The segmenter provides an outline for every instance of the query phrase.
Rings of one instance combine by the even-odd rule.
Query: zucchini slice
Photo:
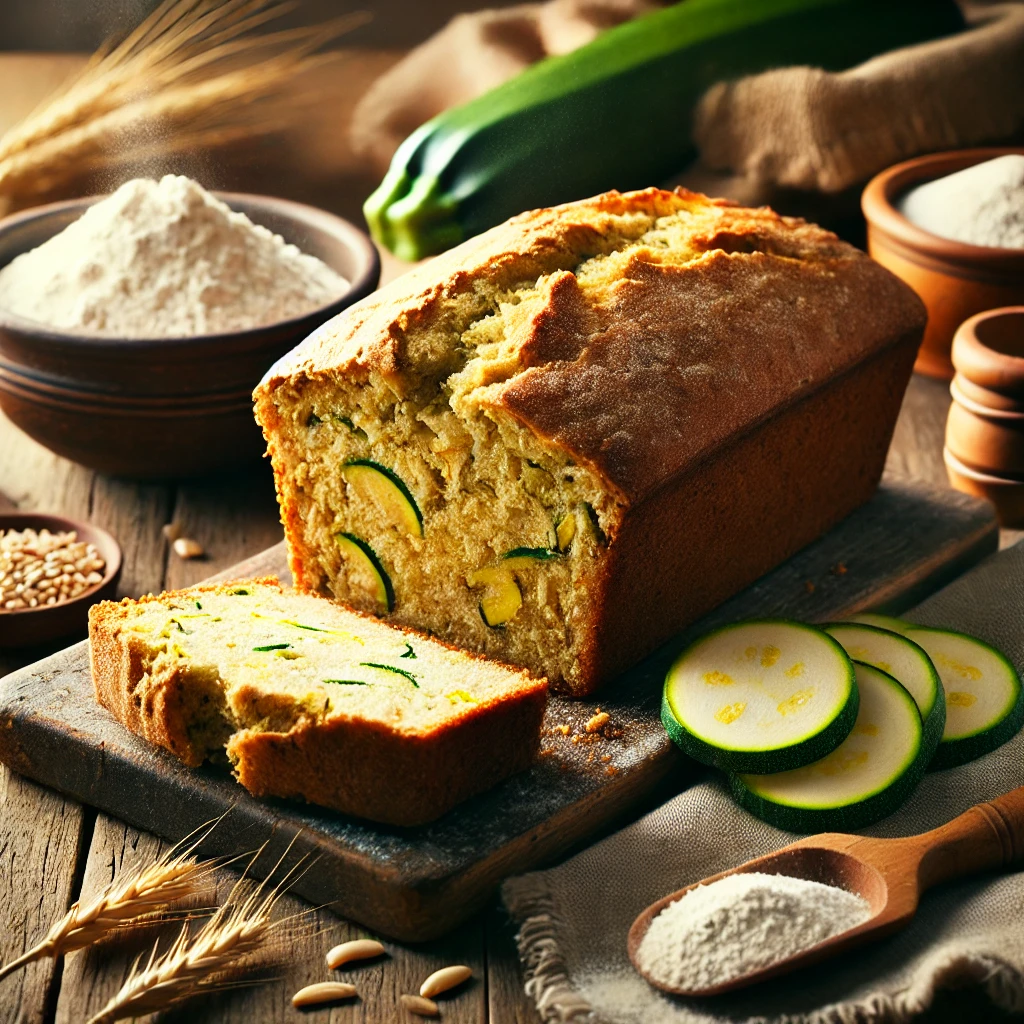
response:
[[[366,588],[373,596],[379,608],[391,613],[395,604],[395,596],[391,580],[373,549],[364,541],[353,534],[342,532],[335,536],[344,557],[358,579],[365,581]]]
[[[858,696],[852,663],[839,643],[818,628],[785,620],[755,620],[723,627],[705,636],[686,649],[669,670],[663,691],[662,720],[671,738],[692,758],[727,770],[760,773],[785,771],[815,762],[837,747],[849,734],[857,715]]]
[[[341,471],[342,476],[360,499],[368,501],[381,510],[390,525],[395,526],[401,533],[423,537],[423,517],[418,505],[409,489],[397,474],[377,462],[367,459],[355,459],[345,463]]]
[[[479,602],[480,615],[487,626],[494,628],[500,627],[515,617],[522,604],[522,594],[511,570],[504,566],[489,566],[474,571],[467,576],[467,582],[470,587],[484,586],[484,593]]]
[[[570,548],[576,533],[576,519],[574,513],[570,511],[563,516],[556,525],[556,547],[559,552],[567,552]]]
[[[927,652],[940,676],[945,691],[946,719],[943,735],[930,765],[931,769],[944,769],[972,761],[996,749],[1016,734],[1024,723],[1024,693],[1017,671],[1003,654],[983,641],[963,633],[911,625],[906,634]]]
[[[855,662],[857,683],[860,693],[860,709],[851,735],[824,759],[794,771],[768,775],[732,775],[730,780],[733,796],[751,813],[775,826],[795,832],[850,831],[864,827],[896,811],[920,780],[928,761],[920,715],[913,697],[895,678],[871,666]]]
[[[898,618],[878,613],[864,612],[850,616],[847,622],[869,625],[902,635],[913,624]]]
[[[897,679],[910,693],[917,704],[923,723],[923,744],[929,761],[934,754],[942,738],[946,721],[946,706],[942,683],[933,663],[924,649],[908,637],[871,625],[860,623],[839,623],[825,627],[826,631],[840,642],[852,660],[865,663],[881,670]]]

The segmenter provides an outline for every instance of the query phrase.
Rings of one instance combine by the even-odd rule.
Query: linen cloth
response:
[[[866,1024],[907,1020],[930,1004],[941,987],[979,982],[998,1006],[1024,1012],[1024,872],[993,874],[947,884],[926,893],[909,928],[872,946],[782,979],[711,1000],[686,1000],[660,994],[634,972],[626,955],[626,935],[635,917],[654,900],[685,885],[784,846],[798,837],[766,824],[735,805],[720,775],[713,774],[631,825],[553,869],[508,880],[503,889],[504,902],[519,925],[519,946],[529,992],[545,1021],[602,1024],[732,1024],[767,1021],[776,1024]],[[993,643],[1024,671],[1024,547],[1024,542],[990,558],[905,615],[918,623],[962,630]],[[881,837],[906,836],[937,827],[976,804],[1024,784],[1024,733],[974,763],[928,775],[898,812],[862,832]]]

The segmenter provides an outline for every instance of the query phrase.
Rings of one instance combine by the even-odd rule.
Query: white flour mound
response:
[[[1024,248],[1024,155],[1007,154],[918,186],[907,193],[898,203],[899,210],[911,222],[935,235],[974,245],[1004,248]]]
[[[864,922],[870,915],[868,902],[858,895],[830,885],[787,876],[753,872],[733,875],[694,889],[656,915],[636,953],[643,970],[664,984],[700,990],[725,982],[777,962]]]
[[[302,315],[342,296],[349,284],[324,263],[225,205],[195,182],[183,176],[167,175],[159,181],[136,178],[93,206],[65,230],[0,270],[0,306],[18,315],[50,326],[90,334],[128,338],[166,338],[230,332],[256,327]]]

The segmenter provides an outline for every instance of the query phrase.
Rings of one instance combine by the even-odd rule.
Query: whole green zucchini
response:
[[[954,0],[684,0],[677,4],[609,30],[574,52],[540,61],[516,77],[464,105],[445,111],[416,130],[399,148],[382,183],[365,203],[364,214],[375,238],[403,259],[416,259],[441,251],[523,210],[576,199],[613,188],[630,189],[656,184],[682,169],[693,156],[692,112],[701,94],[714,83],[781,66],[808,65],[841,71],[884,51],[961,30],[964,21]]]

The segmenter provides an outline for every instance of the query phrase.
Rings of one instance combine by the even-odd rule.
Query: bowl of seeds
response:
[[[112,536],[97,527],[58,516],[13,513],[0,515],[0,648],[31,646],[86,631],[89,607],[97,601],[113,598],[121,570],[121,550]]]

